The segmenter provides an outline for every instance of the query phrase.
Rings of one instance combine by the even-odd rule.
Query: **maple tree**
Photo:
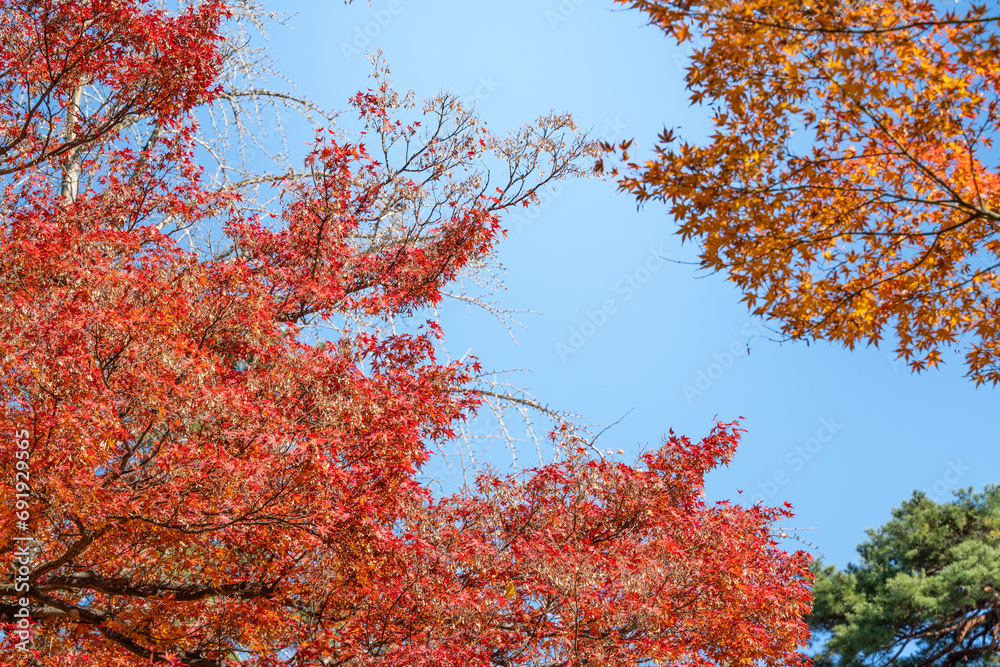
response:
[[[652,159],[631,163],[626,143],[615,148],[628,165],[618,183],[640,201],[666,201],[683,237],[698,241],[702,268],[727,273],[755,314],[775,320],[790,339],[839,341],[851,349],[858,343],[878,344],[889,331],[896,334],[898,355],[917,371],[939,364],[944,349],[964,347],[969,376],[977,383],[1000,381],[1000,274],[998,163],[991,144],[1000,124],[997,93],[1000,88],[1000,15],[984,3],[952,8],[924,0],[857,1],[827,0],[616,0],[645,13],[651,22],[681,43],[695,43],[685,77],[692,103],[710,108],[712,131],[704,142],[680,140],[670,129],[662,132]]]
[[[440,301],[445,287],[492,253],[503,235],[499,216],[512,205],[531,205],[545,183],[578,175],[593,146],[566,115],[550,114],[504,138],[493,134],[447,93],[424,102],[415,121],[413,97],[394,91],[378,59],[373,86],[352,99],[370,147],[323,127],[299,172],[209,183],[198,160],[203,135],[197,111],[228,91],[223,82],[222,32],[232,12],[218,1],[170,14],[137,0],[2,2],[4,90],[0,92],[4,177],[0,202],[0,471],[0,552],[15,565],[0,585],[3,660],[20,665],[469,665],[795,664],[808,632],[803,618],[810,604],[808,557],[780,550],[772,528],[789,510],[704,502],[703,476],[730,459],[740,437],[737,424],[721,424],[699,444],[673,435],[635,467],[603,460],[568,426],[552,434],[562,459],[514,478],[482,471],[474,489],[436,500],[418,478],[434,444],[447,441],[480,404],[476,360],[440,362],[436,345],[444,333],[432,319],[403,331],[393,325]],[[262,182],[280,192],[273,211],[251,196]],[[316,342],[303,334],[320,321],[337,334]],[[30,652],[18,651],[24,611],[30,615]],[[506,167],[487,177],[482,165],[490,159]]]

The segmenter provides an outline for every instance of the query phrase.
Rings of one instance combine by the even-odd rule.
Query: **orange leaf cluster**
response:
[[[652,198],[668,202],[684,237],[699,241],[703,268],[727,273],[755,314],[775,319],[789,338],[834,340],[851,348],[858,343],[878,344],[887,330],[896,332],[898,354],[916,371],[940,363],[942,350],[969,342],[965,356],[971,378],[978,383],[1000,381],[1000,237],[1000,178],[992,141],[1000,125],[997,96],[1000,89],[1000,15],[984,6],[941,12],[937,3],[913,0],[842,2],[838,0],[676,0],[617,0],[648,14],[652,23],[680,41],[690,38],[697,44],[685,76],[693,103],[708,106],[715,130],[705,143],[688,143],[662,135],[653,160],[632,165],[619,184],[642,201]]]

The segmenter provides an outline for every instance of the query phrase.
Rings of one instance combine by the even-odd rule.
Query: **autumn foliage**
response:
[[[698,241],[702,268],[724,272],[740,287],[752,312],[775,320],[789,338],[875,344],[894,331],[899,355],[916,371],[937,365],[946,348],[964,346],[969,376],[978,383],[1000,381],[1000,238],[1000,184],[992,141],[1000,126],[997,95],[1000,90],[1000,14],[985,5],[957,6],[926,1],[617,0],[646,14],[651,22],[681,43],[695,43],[685,78],[693,103],[710,109],[712,129],[707,141],[684,140],[665,130],[651,160],[631,164],[619,183],[642,202],[653,198],[667,202],[683,237]]]
[[[216,29],[225,10],[219,1],[205,2],[181,15],[172,17],[127,0],[94,0],[71,2],[25,0],[4,2],[0,14],[0,69],[4,89],[0,104],[0,176],[35,167],[109,137],[137,118],[152,116],[159,120],[175,118],[211,94],[220,57],[215,49]],[[100,87],[103,94],[102,104],[81,115],[73,98],[84,86]]]
[[[479,665],[792,664],[805,640],[809,574],[805,556],[779,550],[772,527],[788,510],[704,503],[703,476],[730,459],[740,437],[736,424],[721,424],[699,444],[673,436],[634,467],[602,460],[569,430],[552,434],[561,460],[513,478],[482,472],[474,489],[438,500],[418,479],[433,444],[446,442],[480,402],[469,381],[479,371],[475,361],[444,363],[435,356],[440,329],[431,322],[403,333],[370,324],[418,314],[465,270],[497,248],[505,208],[530,203],[546,180],[574,175],[590,144],[574,137],[571,119],[553,113],[507,138],[494,137],[452,98],[439,97],[423,106],[423,121],[396,118],[413,107],[377,72],[375,86],[352,100],[363,125],[383,151],[376,161],[364,146],[321,129],[305,162],[304,176],[271,179],[281,196],[271,216],[256,212],[239,189],[209,186],[196,160],[197,107],[219,93],[219,33],[227,9],[213,2],[173,17],[137,1],[2,2],[4,89],[0,94],[3,186],[0,225],[0,468],[0,551],[12,568],[0,584],[4,664],[35,665]],[[511,182],[490,190],[473,167],[491,155],[505,158]],[[22,609],[29,610],[32,654],[13,650]],[[316,321],[338,324],[339,334],[314,344],[302,332]],[[184,246],[186,230],[212,230],[211,244]],[[547,176],[533,182],[526,177],[544,162]],[[26,520],[14,500],[26,493]],[[22,589],[14,555],[26,572]],[[148,136],[137,143],[126,127]]]

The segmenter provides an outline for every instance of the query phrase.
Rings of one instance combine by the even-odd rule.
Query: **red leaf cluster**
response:
[[[320,136],[306,161],[308,179],[283,179],[281,209],[268,222],[242,208],[236,191],[205,188],[193,153],[193,123],[179,114],[213,93],[221,5],[209,3],[173,18],[136,1],[1,3],[9,26],[1,53],[12,83],[0,93],[1,172],[18,176],[3,183],[0,234],[0,433],[19,435],[0,444],[0,551],[25,568],[0,584],[4,648],[14,648],[23,611],[30,615],[31,645],[45,665],[409,665],[581,665],[794,663],[807,633],[801,618],[810,605],[805,557],[778,550],[769,527],[787,511],[703,504],[704,472],[729,459],[740,435],[735,425],[721,425],[699,445],[677,437],[642,458],[640,469],[591,459],[569,433],[555,435],[567,458],[518,478],[482,474],[475,490],[436,501],[417,479],[432,442],[447,440],[479,401],[468,385],[476,362],[443,364],[434,358],[435,325],[418,334],[360,328],[316,347],[302,340],[304,323],[359,314],[385,320],[435,303],[463,266],[493,251],[503,208],[532,199],[534,191],[515,188],[485,198],[475,177],[454,181],[471,154],[498,143],[475,126],[471,136],[441,130],[400,169],[386,176],[362,146]],[[357,100],[365,120],[384,138],[413,138],[420,125],[392,122],[393,93],[382,88]],[[168,223],[213,228],[228,249],[215,255],[184,248],[163,229]],[[513,165],[536,139],[548,143],[568,121],[553,114],[505,145]],[[91,157],[79,161],[79,190],[52,186],[63,158],[79,146]],[[135,147],[117,126],[147,121],[157,139]],[[94,107],[71,100],[84,84],[109,102]],[[66,134],[55,132],[58,107],[80,114]],[[428,191],[447,192],[431,216],[421,214]],[[12,651],[9,664],[33,664],[31,654]]]

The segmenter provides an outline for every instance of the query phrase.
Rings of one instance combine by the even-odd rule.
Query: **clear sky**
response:
[[[1000,481],[1000,445],[996,422],[999,391],[966,381],[960,359],[950,355],[944,368],[916,376],[894,361],[890,349],[847,350],[831,345],[781,344],[756,336],[760,323],[750,318],[736,288],[718,275],[701,275],[690,265],[655,261],[660,254],[682,261],[694,259],[694,247],[680,245],[674,224],[661,204],[639,209],[611,183],[591,180],[569,183],[532,218],[506,219],[508,237],[499,256],[510,274],[500,298],[505,307],[540,312],[523,317],[516,345],[494,320],[448,305],[443,315],[450,350],[476,354],[486,368],[530,368],[516,379],[553,407],[582,414],[586,422],[606,426],[629,414],[600,438],[601,448],[621,448],[629,461],[670,429],[695,439],[706,435],[715,420],[742,418],[748,432],[733,464],[708,476],[708,492],[712,499],[764,499],[767,504],[793,503],[797,516],[787,527],[797,527],[828,561],[846,564],[867,528],[880,525],[915,488],[947,501],[948,489]],[[345,108],[350,95],[368,85],[367,48],[383,49],[397,87],[428,97],[443,87],[475,102],[492,131],[510,130],[550,110],[567,111],[606,139],[635,138],[641,157],[665,125],[692,140],[704,135],[706,111],[690,107],[682,80],[686,49],[678,49],[634,11],[623,11],[606,0],[507,0],[503,2],[380,0],[346,6],[333,0],[281,0],[269,8],[295,13],[290,29],[274,28],[270,34],[277,65],[303,92],[326,107]],[[501,470],[510,469],[511,454],[495,447],[487,457]],[[538,464],[533,450],[520,454],[519,465]],[[291,143],[306,142],[312,135],[292,129]]]

